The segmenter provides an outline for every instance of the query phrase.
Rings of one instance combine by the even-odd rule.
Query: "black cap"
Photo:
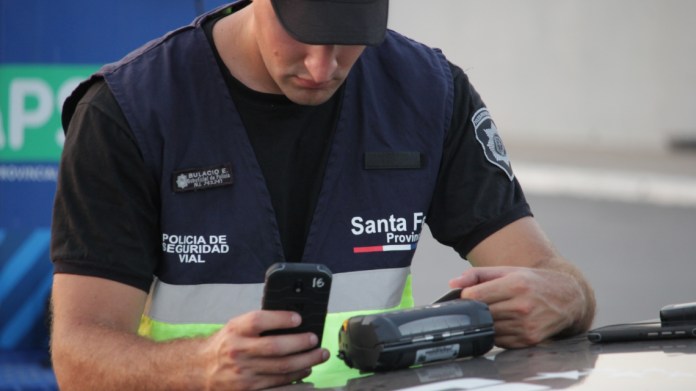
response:
[[[281,23],[289,34],[299,41],[307,44],[320,45],[326,44],[345,45],[379,45],[383,40],[387,29],[388,9],[389,0],[271,0],[277,16]]]

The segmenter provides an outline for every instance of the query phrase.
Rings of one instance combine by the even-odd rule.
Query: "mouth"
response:
[[[296,77],[295,80],[298,87],[305,89],[316,90],[320,90],[328,88],[332,85],[332,80],[321,82],[316,82],[312,80],[299,77]]]

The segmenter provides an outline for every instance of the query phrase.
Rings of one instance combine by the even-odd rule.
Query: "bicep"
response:
[[[134,137],[115,100],[105,84],[93,85],[79,103],[70,123],[61,160],[53,211],[51,243],[51,256],[57,274],[88,275],[121,282],[145,291],[149,290],[157,263],[161,256],[161,241],[159,227],[159,188],[154,178],[150,176]]]
[[[125,284],[97,277],[58,273],[54,275],[52,295],[53,329],[55,333],[76,328],[88,324],[101,326],[116,330],[136,333],[146,300],[147,295],[144,291]]]

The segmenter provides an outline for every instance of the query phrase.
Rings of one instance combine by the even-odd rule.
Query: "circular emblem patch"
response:
[[[177,177],[176,182],[177,186],[181,189],[185,189],[188,185],[188,180],[186,176],[187,175],[181,174]]]

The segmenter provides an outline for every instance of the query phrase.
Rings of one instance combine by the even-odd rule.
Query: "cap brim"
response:
[[[377,45],[382,42],[386,34],[388,14],[388,0],[272,0],[273,7],[282,25],[291,36],[303,43],[321,45],[325,44],[344,45]]]

